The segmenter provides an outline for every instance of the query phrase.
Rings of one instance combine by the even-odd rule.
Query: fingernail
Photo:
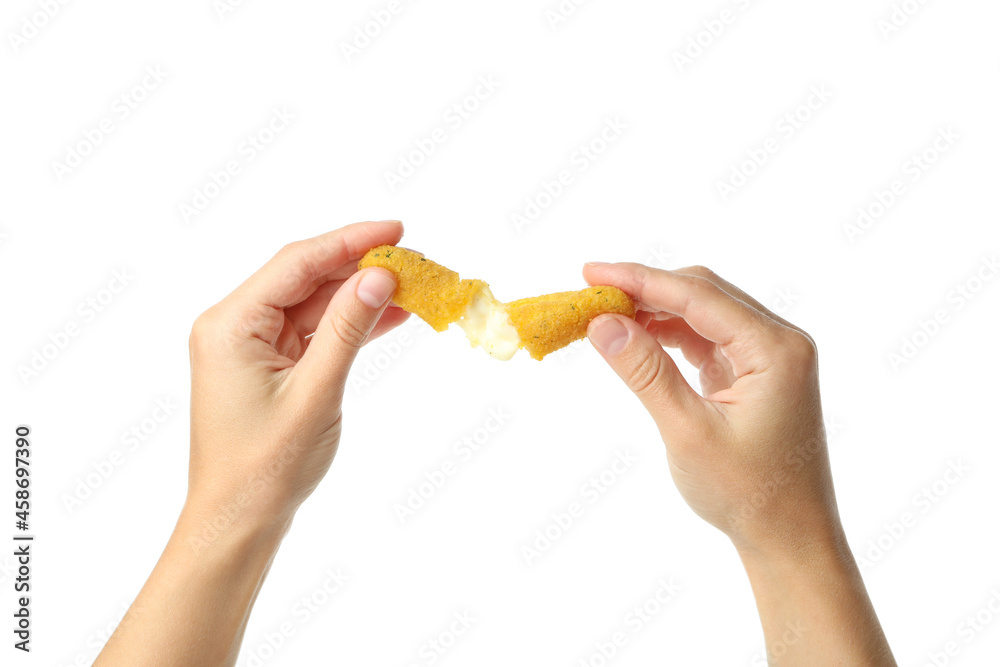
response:
[[[589,334],[589,338],[598,350],[608,356],[615,356],[623,350],[629,338],[629,333],[625,326],[617,319],[612,317],[604,319],[594,325]]]
[[[603,266],[609,264],[606,262],[588,262],[584,265],[587,266]]]
[[[385,220],[377,221],[380,223],[399,223],[402,221],[394,219],[388,219],[390,220]]]
[[[381,271],[367,271],[361,278],[357,287],[357,297],[368,306],[375,309],[379,308],[387,302],[395,290],[396,284],[394,280]]]

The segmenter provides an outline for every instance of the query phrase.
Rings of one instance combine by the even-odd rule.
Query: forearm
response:
[[[746,549],[739,552],[750,579],[764,631],[769,664],[782,667],[836,665],[841,666],[892,667],[896,665],[852,554],[840,529],[829,536],[815,540],[807,549],[797,549],[795,553],[781,553],[778,549],[767,553]]]
[[[95,667],[143,667],[176,665],[205,666],[233,665],[236,661],[250,611],[287,527],[287,522],[282,525],[257,525],[245,520],[227,526],[221,531],[211,527],[213,512],[186,506],[160,559],[140,593],[95,663]]]

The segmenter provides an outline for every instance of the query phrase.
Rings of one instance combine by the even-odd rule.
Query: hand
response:
[[[399,221],[361,223],[289,245],[225,299],[198,318],[189,337],[192,378],[191,456],[187,499],[170,540],[149,579],[95,662],[95,666],[159,667],[163,665],[209,666],[234,665],[255,599],[297,508],[314,490],[332,463],[341,435],[341,404],[349,369],[361,345],[405,321],[407,313],[387,305],[397,286],[393,275],[380,268],[357,271],[358,259],[373,246],[398,243],[403,233]],[[198,623],[177,610],[198,609]]]
[[[819,394],[816,344],[805,332],[772,313],[747,294],[701,266],[666,272],[634,264],[588,265],[583,274],[590,283],[617,286],[637,299],[637,321],[615,316],[597,317],[590,325],[588,337],[652,415],[667,446],[670,469],[681,494],[698,515],[727,534],[739,549],[798,549],[817,539],[827,540],[839,525],[827,452]],[[690,387],[662,346],[680,349],[686,359],[699,370],[704,398]]]
[[[382,269],[356,270],[360,257],[371,247],[399,242],[403,226],[396,221],[357,223],[315,238],[288,245],[230,295],[197,318],[190,337],[192,373],[192,415],[189,489],[186,510],[212,518],[204,539],[231,523],[262,520],[286,523],[303,500],[311,494],[330,466],[341,436],[341,404],[350,367],[361,345],[402,323],[409,314],[387,304],[397,285],[392,274]]]
[[[836,506],[819,395],[816,345],[805,332],[764,308],[759,302],[702,266],[666,272],[634,264],[590,264],[583,272],[589,283],[616,286],[637,299],[637,320],[615,315],[596,317],[587,329],[590,340],[613,369],[638,396],[655,421],[665,442],[671,473],[683,497],[696,513],[727,534],[738,549],[754,592],[766,640],[770,665],[837,665],[892,666],[896,665],[847,542]],[[699,370],[703,396],[693,391],[663,347],[680,348],[685,358]]]

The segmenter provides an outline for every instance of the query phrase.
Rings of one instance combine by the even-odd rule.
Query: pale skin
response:
[[[819,395],[817,349],[810,335],[764,308],[759,302],[702,266],[664,272],[637,264],[586,264],[583,274],[589,283],[615,285],[638,300],[636,321],[615,314],[595,318],[587,331],[592,343],[652,415],[664,441],[672,477],[683,497],[697,514],[731,538],[749,577],[762,623],[770,665],[792,666],[849,665],[882,667],[896,665],[849,547],[836,506]],[[702,394],[693,391],[663,347],[679,348],[687,361],[699,369]]]
[[[390,304],[396,281],[384,268],[356,269],[359,258],[373,246],[399,243],[403,227],[397,220],[356,224],[286,247],[241,286],[195,321],[190,340],[192,383],[191,455],[187,498],[165,550],[142,590],[95,663],[100,666],[234,665],[253,604],[295,513],[328,471],[340,442],[342,397],[350,368],[360,346],[401,324],[408,315]],[[592,344],[650,412],[664,439],[673,479],[693,511],[731,538],[750,577],[773,665],[896,665],[845,539],[837,511],[820,410],[815,346],[805,333],[774,315],[733,286],[702,268],[662,271],[631,264],[589,264],[583,274],[590,284],[615,285],[637,299],[637,320],[608,315],[594,319],[588,331]],[[676,347],[701,371],[702,395],[687,385],[663,346]],[[197,625],[182,610],[201,609]],[[788,628],[799,629],[793,643]]]

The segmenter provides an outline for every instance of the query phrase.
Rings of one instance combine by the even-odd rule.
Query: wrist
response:
[[[838,520],[829,530],[805,536],[788,544],[741,545],[738,550],[751,585],[765,635],[769,664],[782,665],[815,664],[814,656],[827,656],[837,664],[895,666],[892,655],[868,595],[860,572]]]
[[[839,519],[835,518],[809,527],[799,526],[791,533],[775,531],[762,532],[752,537],[744,536],[732,537],[733,544],[745,565],[760,567],[769,567],[792,568],[806,564],[840,559],[851,555],[845,534]]]
[[[846,537],[835,502],[831,497],[811,497],[807,494],[790,494],[782,498],[774,498],[774,502],[766,503],[759,510],[737,513],[730,523],[728,533],[732,542],[745,563],[798,563],[821,557],[831,558],[840,556],[845,550],[849,552]]]
[[[811,587],[821,582],[847,578],[860,578],[859,571],[842,529],[839,525],[821,533],[799,536],[796,540],[788,542],[738,545],[737,550],[752,585],[770,587],[777,584],[783,589],[798,586]]]
[[[180,515],[171,541],[181,544],[196,555],[205,555],[209,553],[275,553],[291,525],[293,513],[276,513],[261,511],[244,503],[236,502],[215,502],[189,496]]]

